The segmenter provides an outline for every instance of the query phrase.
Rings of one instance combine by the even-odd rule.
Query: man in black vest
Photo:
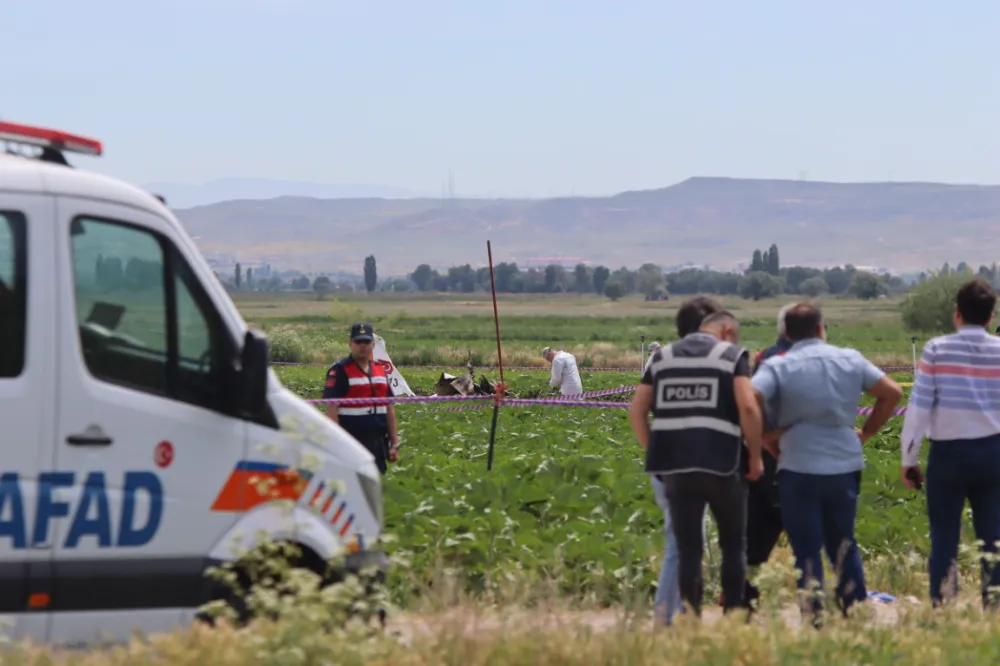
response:
[[[703,593],[702,562],[703,549],[702,520],[707,504],[717,524],[722,558],[721,571],[724,611],[745,606],[747,484],[745,478],[754,481],[762,475],[762,415],[751,385],[748,352],[738,345],[739,327],[733,314],[723,311],[706,316],[699,330],[656,352],[639,385],[630,408],[630,419],[640,445],[646,450],[646,472],[659,477],[664,484],[679,552],[679,579],[682,599],[700,616]],[[647,417],[653,412],[652,428]],[[744,459],[744,437],[747,453]]]

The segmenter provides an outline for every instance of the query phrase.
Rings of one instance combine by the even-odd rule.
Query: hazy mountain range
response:
[[[164,194],[205,254],[224,262],[228,256],[247,264],[269,262],[273,267],[360,272],[365,255],[375,254],[381,275],[406,273],[422,262],[441,267],[467,263],[485,265],[487,238],[492,242],[494,262],[546,263],[549,258],[635,268],[646,261],[666,265],[689,262],[731,268],[749,262],[753,250],[777,243],[784,264],[886,266],[902,272],[940,266],[944,262],[992,263],[1000,253],[1000,186],[884,182],[856,184],[698,177],[661,189],[625,192],[609,197],[567,197],[544,199],[483,199],[401,198],[406,193],[377,186],[327,186],[267,181],[225,180],[186,192],[152,185],[151,190]],[[242,191],[238,198],[185,208],[180,202],[230,191]],[[354,187],[371,188],[368,197],[337,198],[337,191],[355,191]]]
[[[405,189],[379,185],[359,184],[326,184],[246,178],[226,178],[198,184],[159,182],[145,184],[143,188],[165,197],[173,208],[184,208],[207,205],[232,200],[255,199],[269,199],[282,196],[291,196],[330,199],[375,197],[388,199],[417,197],[426,194]]]

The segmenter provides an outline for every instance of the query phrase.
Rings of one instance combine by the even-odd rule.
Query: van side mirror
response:
[[[243,347],[241,353],[241,365],[240,380],[242,392],[241,408],[252,415],[261,414],[265,409],[268,377],[269,357],[269,350],[266,336],[261,332],[254,330],[248,330],[245,335]]]

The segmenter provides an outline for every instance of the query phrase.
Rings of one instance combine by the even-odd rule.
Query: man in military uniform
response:
[[[373,327],[368,323],[354,323],[351,329],[350,340],[350,355],[336,362],[327,372],[323,395],[323,399],[344,398],[386,398],[394,396],[383,367],[372,359],[373,340]],[[387,461],[397,461],[399,444],[396,415],[393,404],[342,405],[335,403],[327,403],[327,415],[373,454],[380,472],[384,475],[387,470]]]
[[[679,552],[679,578],[682,598],[700,616],[703,592],[702,565],[703,548],[702,519],[707,504],[717,524],[722,555],[721,573],[725,611],[745,606],[747,480],[754,481],[762,475],[762,415],[750,382],[749,353],[738,345],[739,331],[735,316],[723,310],[706,316],[698,330],[656,352],[635,394],[630,410],[630,421],[640,445],[646,450],[646,472],[663,480]]]

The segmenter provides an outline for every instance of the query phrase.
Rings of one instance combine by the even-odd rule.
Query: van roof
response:
[[[100,199],[120,203],[163,215],[168,212],[163,203],[153,194],[119,179],[97,173],[21,155],[12,155],[0,151],[0,190]]]

